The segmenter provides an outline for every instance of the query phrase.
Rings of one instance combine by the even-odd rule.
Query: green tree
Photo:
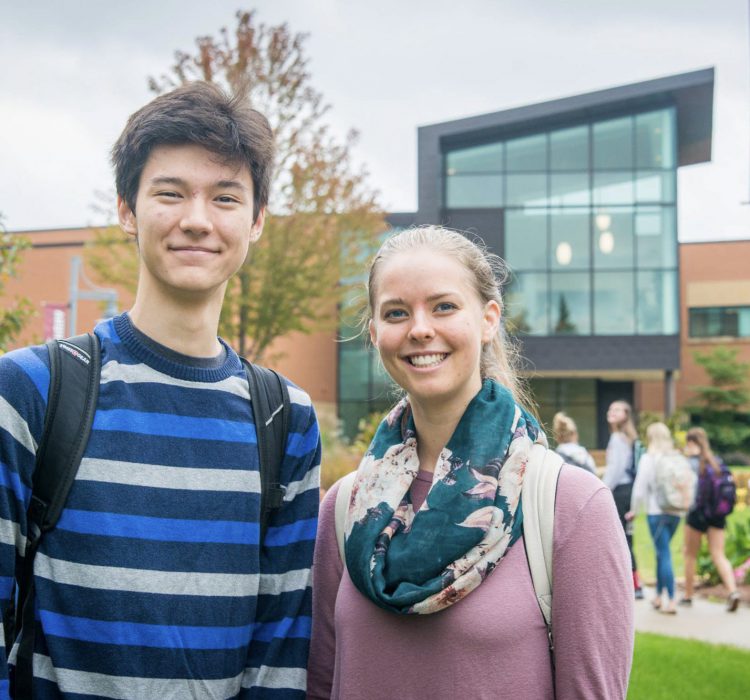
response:
[[[31,302],[27,298],[17,297],[11,300],[4,299],[2,308],[0,308],[0,354],[4,353],[10,344],[17,336],[34,312]],[[22,252],[29,245],[28,240],[9,234],[4,226],[0,214],[0,296],[3,296],[4,288],[9,278],[15,276]]]
[[[695,395],[695,399],[689,410],[700,415],[701,424],[706,430],[710,438],[720,450],[737,449],[750,449],[750,416],[747,411],[750,406],[750,389],[748,385],[748,374],[750,370],[750,363],[737,360],[738,350],[719,346],[712,351],[704,353],[697,351],[694,355],[696,362],[704,368],[709,380],[709,384],[691,387]]]
[[[329,108],[321,94],[313,88],[304,49],[306,35],[292,33],[286,24],[271,26],[256,22],[254,12],[239,11],[234,28],[221,30],[218,36],[200,36],[192,52],[176,51],[175,63],[167,74],[148,80],[151,90],[159,94],[187,81],[199,79],[211,81],[234,93],[246,89],[251,105],[269,117],[277,142],[276,174],[264,234],[251,249],[241,270],[229,283],[219,331],[245,355],[255,360],[261,359],[273,340],[292,331],[308,333],[335,325],[338,304],[350,286],[340,281],[355,278],[364,268],[363,261],[386,224],[375,193],[367,183],[367,172],[354,166],[350,152],[358,136],[352,131],[342,141],[335,138],[324,118]],[[124,237],[113,230],[101,232],[88,256],[92,266],[107,283],[135,287],[134,247],[123,244]]]

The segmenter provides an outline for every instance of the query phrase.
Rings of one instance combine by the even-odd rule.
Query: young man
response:
[[[113,150],[120,224],[137,241],[141,270],[133,309],[95,327],[101,346],[102,373],[93,429],[58,526],[43,538],[34,562],[37,618],[33,663],[34,697],[169,698],[304,698],[311,611],[310,571],[317,518],[320,442],[316,419],[308,395],[288,382],[291,406],[286,454],[281,467],[281,481],[286,490],[282,507],[273,515],[263,545],[259,545],[260,480],[256,430],[246,376],[237,354],[216,336],[227,282],[245,260],[248,249],[262,234],[274,151],[272,132],[266,119],[240,99],[231,99],[210,83],[192,83],[159,97],[132,115]],[[0,583],[4,609],[7,605],[18,554],[23,556],[36,449],[42,432],[50,378],[47,347],[36,345],[0,357]],[[0,684],[0,697],[8,693],[8,680]]]

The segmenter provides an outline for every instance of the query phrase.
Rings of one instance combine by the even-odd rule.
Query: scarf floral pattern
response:
[[[486,578],[521,534],[522,518],[520,503],[525,468],[533,442],[547,443],[534,418],[514,402],[509,391],[489,378],[468,406],[435,466],[432,485],[421,508],[415,513],[408,492],[418,472],[417,439],[408,401],[403,398],[381,423],[361,463],[354,482],[345,525],[345,555],[347,568],[354,585],[378,606],[399,614],[432,614],[460,601]]]

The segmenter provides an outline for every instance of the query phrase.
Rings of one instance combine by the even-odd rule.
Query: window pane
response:
[[[370,361],[368,349],[363,347],[357,348],[353,347],[341,348],[339,361],[339,398],[343,400],[361,400],[369,398],[369,372],[368,368]],[[357,342],[353,340],[350,345]]]
[[[594,265],[596,269],[613,268],[632,268],[634,263],[633,242],[633,211],[628,208],[623,210],[601,210],[594,216]]]
[[[577,127],[550,132],[550,170],[576,170],[587,171],[589,166],[589,131],[588,126]]]
[[[538,212],[506,211],[505,224],[505,258],[512,270],[547,270],[547,218],[546,211]]]
[[[581,205],[590,205],[591,195],[589,177],[588,173],[552,173],[550,176],[550,205],[566,205],[570,206]]]
[[[452,175],[470,172],[503,172],[503,142],[450,151],[446,155],[446,174]]]
[[[673,120],[674,110],[666,109],[635,116],[636,141],[636,161],[637,167],[648,168],[675,168],[675,149],[673,131]]]
[[[533,206],[546,206],[548,202],[547,193],[547,177],[546,173],[537,173],[533,174],[507,174],[507,200],[508,206],[518,205]]]
[[[503,202],[503,175],[455,175],[446,177],[446,208],[484,208],[501,207]]]
[[[635,312],[634,281],[632,272],[602,272],[594,274],[594,334],[599,335],[632,335],[635,331]]]
[[[511,332],[522,333],[547,334],[547,311],[548,303],[546,274],[530,273],[518,273],[513,276],[506,298],[507,307],[506,322]]]
[[[656,270],[652,271],[639,271],[637,276],[638,310],[638,319],[637,330],[638,334],[657,335],[673,335],[677,333],[678,317],[677,288],[676,275],[675,271]]]
[[[676,176],[674,171],[640,171],[636,173],[635,188],[635,194],[637,202],[658,203],[673,203],[675,200],[675,178]]]
[[[506,141],[507,171],[542,171],[547,169],[547,140],[546,133],[532,136]]]
[[[738,337],[750,337],[750,307],[742,307],[738,309]]]
[[[551,269],[572,270],[588,269],[590,262],[590,216],[588,210],[563,210],[551,211],[550,222],[551,236],[550,265]]]
[[[594,169],[604,169],[628,168],[633,166],[633,124],[631,116],[597,123],[593,124],[593,141]]]
[[[590,275],[586,273],[552,273],[550,277],[551,295],[551,333],[562,335],[577,335],[590,334],[591,328],[590,305],[591,301],[590,288]]]
[[[635,230],[638,268],[666,268],[676,267],[677,249],[677,239],[675,223],[675,211],[673,207],[641,207],[636,210],[635,219]]]
[[[595,172],[593,176],[593,199],[595,205],[623,205],[632,204],[634,200],[633,175],[631,171],[617,171],[613,172]]]

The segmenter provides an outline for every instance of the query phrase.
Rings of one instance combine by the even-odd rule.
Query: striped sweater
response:
[[[109,698],[163,700],[174,698],[304,698],[311,615],[310,570],[317,522],[320,445],[318,426],[308,395],[289,383],[292,407],[281,481],[287,488],[282,508],[272,516],[263,547],[259,548],[259,457],[247,382],[238,356],[227,346],[225,359],[206,366],[143,342],[125,314],[96,326],[102,346],[102,371],[99,397],[90,440],[57,528],[44,537],[34,564],[37,628],[34,659],[35,698]],[[9,601],[17,554],[23,553],[36,447],[42,432],[49,382],[48,354],[44,345],[13,351],[0,358],[0,592],[3,610]],[[7,664],[0,664],[0,698],[8,695]]]

